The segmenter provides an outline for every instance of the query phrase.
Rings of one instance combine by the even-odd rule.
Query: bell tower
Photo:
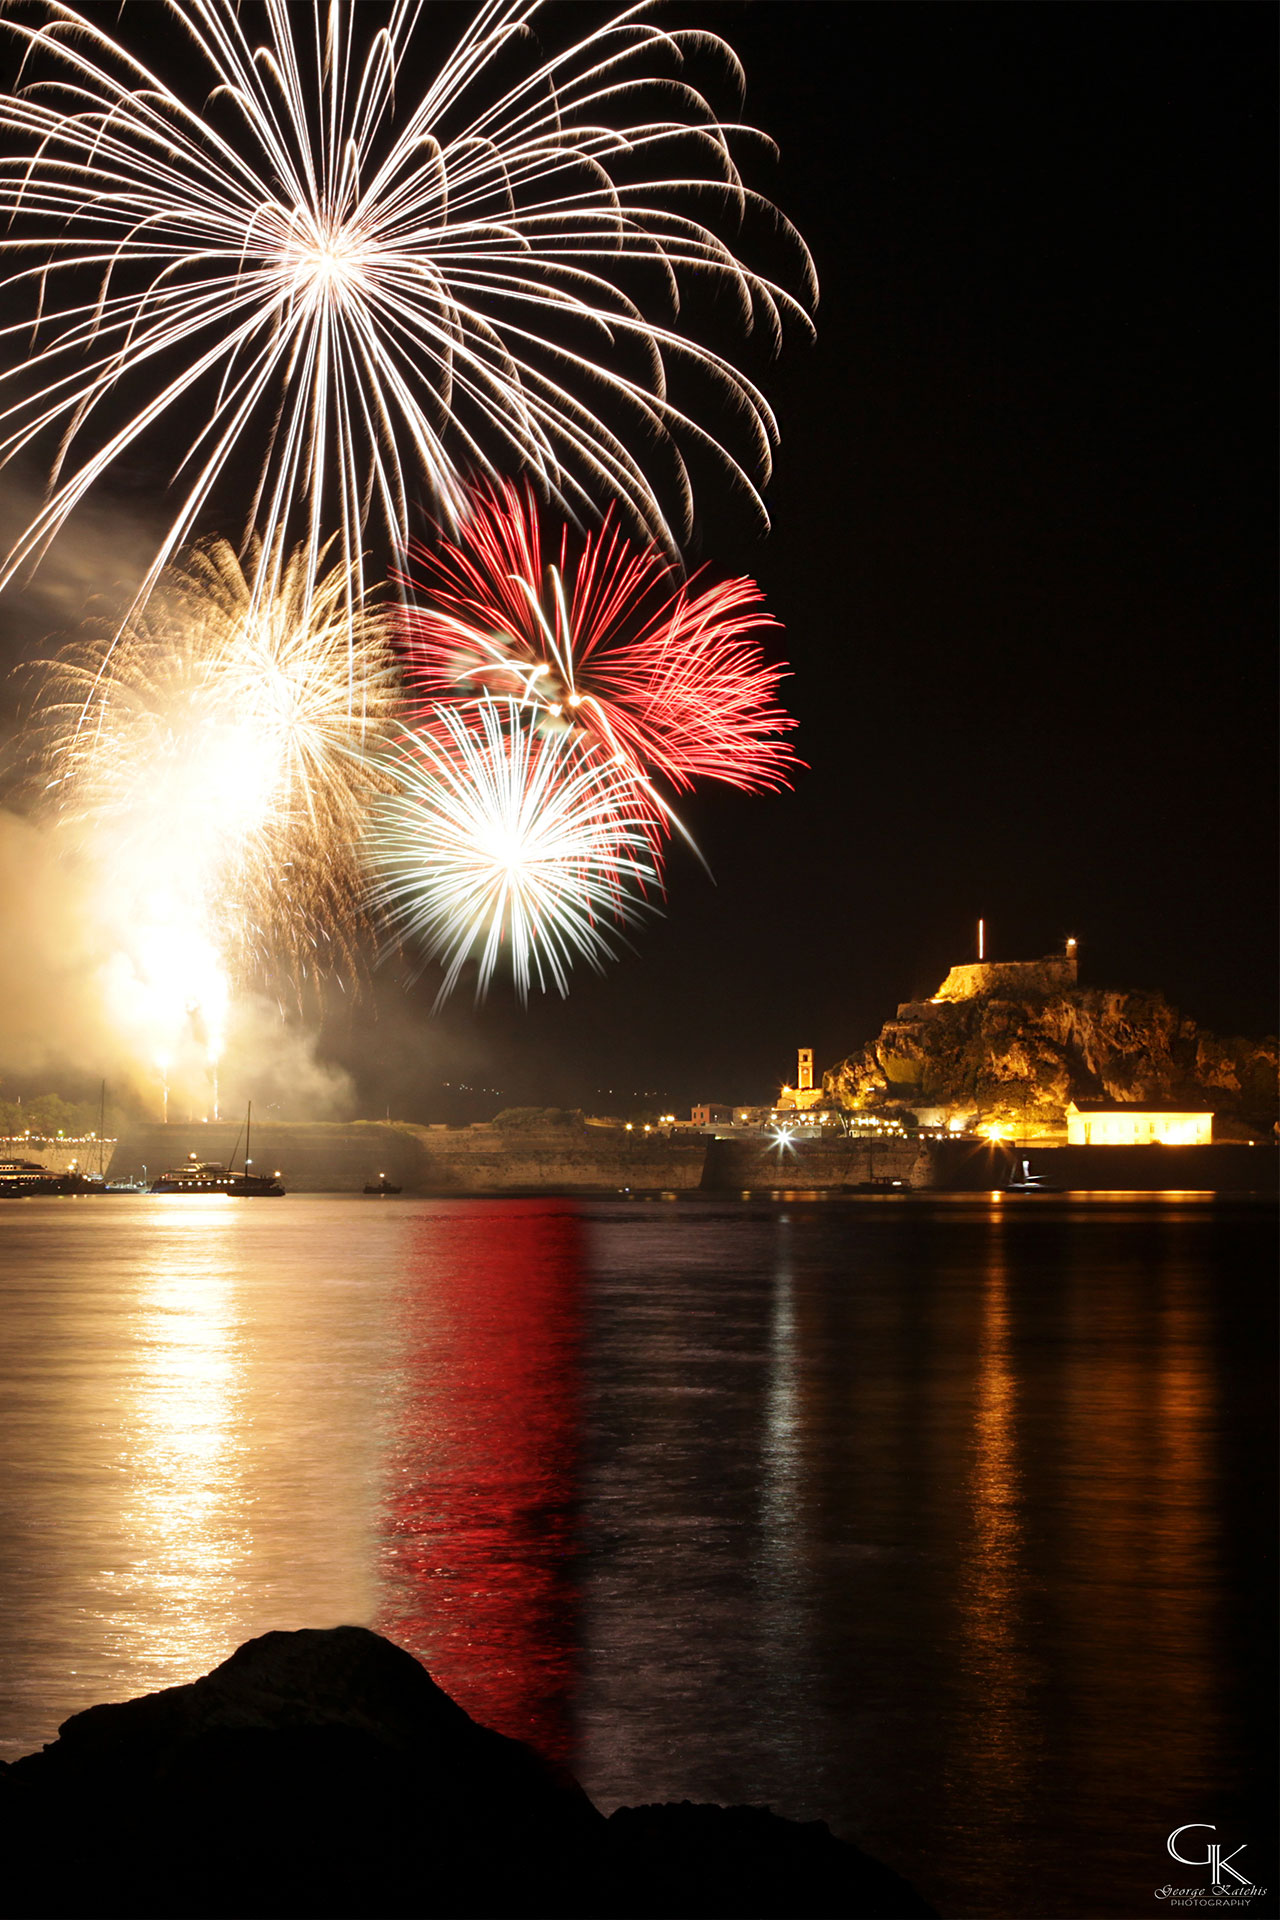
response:
[[[799,1048],[798,1053],[798,1069],[797,1092],[811,1091],[813,1087],[813,1048]]]

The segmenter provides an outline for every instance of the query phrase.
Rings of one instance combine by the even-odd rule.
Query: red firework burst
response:
[[[780,624],[767,613],[756,582],[742,577],[710,584],[680,580],[658,548],[626,539],[610,512],[599,532],[579,536],[564,528],[554,558],[545,554],[537,509],[531,494],[506,483],[474,490],[462,533],[433,550],[414,545],[401,583],[414,598],[401,614],[400,637],[405,673],[419,724],[431,724],[432,710],[502,694],[537,708],[546,727],[588,731],[634,767],[640,779],[662,778],[677,792],[706,777],[749,791],[784,788],[800,764],[787,738],[795,724],[776,697],[787,667],[767,660],[758,635]]]

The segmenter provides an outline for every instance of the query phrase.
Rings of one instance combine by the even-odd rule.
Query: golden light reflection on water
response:
[[[277,1209],[216,1195],[31,1203],[1,1218],[0,1285],[6,1344],[0,1355],[0,1444],[9,1495],[0,1512],[0,1740],[8,1758],[50,1739],[62,1718],[96,1701],[126,1698],[197,1677],[250,1637],[273,1629],[372,1621],[378,1605],[380,1524],[390,1379],[399,1355],[386,1296],[401,1274],[404,1215],[381,1204],[372,1216],[295,1196]]]
[[[1057,1242],[1041,1239],[1041,1270],[1027,1266],[1025,1233],[1014,1208],[994,1205],[989,1213],[984,1268],[974,1300],[973,1365],[955,1600],[956,1673],[945,1776],[948,1811],[946,1846],[957,1874],[983,1889],[973,1914],[1007,1914],[1017,1899],[1006,1866],[1010,1849],[1058,1846],[1034,1830],[1047,1801],[1084,1792],[1098,1810],[1091,1857],[1102,1881],[1122,1887],[1134,1834],[1157,1851],[1165,1805],[1212,1805],[1226,1771],[1231,1734],[1215,1663],[1221,1593],[1220,1465],[1214,1451],[1221,1420],[1221,1361],[1201,1273],[1163,1226],[1131,1247],[1132,1221],[1116,1230],[1077,1214]]]
[[[1224,1819],[1206,1790],[1239,1792],[1256,1755],[1231,1717],[1255,1673],[1254,1631],[1231,1597],[1229,1543],[1253,1540],[1240,1395],[1260,1391],[1254,1315],[1266,1301],[1272,1225],[1163,1202],[970,1201],[828,1213],[599,1207],[583,1243],[533,1203],[325,1202],[294,1195],[276,1209],[217,1200],[23,1201],[0,1216],[0,1447],[10,1494],[0,1507],[0,1727],[7,1757],[32,1749],[69,1711],[192,1677],[266,1628],[374,1620],[434,1660],[467,1704],[512,1732],[559,1716],[581,1651],[585,1785],[606,1805],[677,1796],[768,1803],[799,1818],[820,1818],[912,1874],[940,1911],[970,1916],[1141,1912],[1167,1867],[1163,1838],[1179,1819]],[[571,1557],[580,1421],[585,1560]]]
[[[1217,1414],[1217,1386],[1204,1337],[1203,1318],[1181,1300],[1167,1303],[1154,1402],[1157,1425],[1157,1455],[1153,1493],[1153,1559],[1158,1574],[1152,1619],[1163,1643],[1179,1645],[1184,1652],[1166,1675],[1166,1685],[1176,1689],[1189,1716],[1206,1729],[1220,1717],[1205,1661],[1185,1658],[1186,1650],[1207,1645],[1212,1628],[1212,1599],[1219,1531],[1213,1517],[1217,1463],[1211,1457],[1212,1434]]]
[[[1080,1326],[1093,1332],[1098,1355],[1092,1368],[1077,1370],[1069,1383],[1063,1439],[1063,1473],[1072,1496],[1066,1509],[1075,1538],[1071,1600],[1077,1627],[1093,1651],[1092,1672],[1080,1688],[1078,1737],[1082,1749],[1101,1746],[1101,1730],[1113,1725],[1117,1681],[1128,1701],[1131,1746],[1111,1735],[1109,1749],[1120,1793],[1126,1767],[1139,1770],[1147,1728],[1171,1715],[1196,1729],[1208,1783],[1222,1726],[1205,1647],[1211,1646],[1219,1532],[1213,1496],[1218,1470],[1212,1454],[1218,1388],[1202,1310],[1182,1296],[1183,1280],[1176,1268],[1163,1278],[1161,1297],[1146,1310],[1157,1334],[1147,1365],[1132,1352],[1126,1336],[1143,1309],[1131,1289],[1116,1288],[1101,1311],[1081,1294],[1076,1305]]]
[[[1024,1798],[1027,1757],[1023,1717],[1031,1675],[1022,1615],[1024,1496],[1018,1453],[1019,1388],[1011,1354],[1009,1276],[999,1235],[999,1215],[992,1214],[996,1229],[980,1296],[971,1458],[966,1487],[968,1550],[961,1560],[958,1587],[958,1638],[966,1707],[956,1730],[957,1757],[948,1769],[948,1786],[967,1802],[1008,1811]]]
[[[155,1239],[140,1278],[135,1331],[138,1366],[122,1415],[127,1441],[127,1488],[119,1516],[123,1535],[135,1545],[125,1566],[107,1573],[123,1599],[140,1584],[148,1588],[150,1656],[157,1669],[176,1677],[203,1670],[227,1654],[226,1631],[250,1546],[243,1521],[244,1441],[240,1431],[246,1394],[245,1334],[229,1247],[237,1228],[235,1202],[221,1196],[186,1196],[165,1202],[164,1231]]]

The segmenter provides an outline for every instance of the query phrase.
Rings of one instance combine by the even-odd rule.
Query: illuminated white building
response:
[[[1211,1144],[1213,1136],[1213,1114],[1209,1111],[1088,1102],[1078,1105],[1073,1100],[1066,1109],[1068,1145],[1115,1145],[1126,1146],[1160,1144],[1170,1146]]]

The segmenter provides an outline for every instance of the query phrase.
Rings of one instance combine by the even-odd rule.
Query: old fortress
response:
[[[1079,942],[1069,937],[1061,951],[1025,961],[978,959],[953,966],[930,999],[901,1003],[875,1043],[815,1079],[813,1049],[799,1048],[795,1084],[785,1084],[769,1106],[732,1107],[708,1101],[694,1108],[685,1128],[718,1133],[770,1132],[796,1142],[841,1134],[861,1138],[981,1138],[1031,1145],[1203,1145],[1214,1140],[1214,1103],[1202,1095],[1197,1059],[1181,1063],[1176,1054],[1188,1028],[1157,995],[1118,994],[1109,990],[1079,988]],[[1200,1098],[1186,1099],[1187,1081]]]
[[[291,1192],[450,1194],[541,1193],[620,1195],[732,1194],[785,1188],[828,1193],[1005,1190],[1029,1165],[1048,1190],[1270,1190],[1273,1185],[1277,1042],[1217,1038],[1177,1012],[1158,992],[1079,985],[1075,940],[1058,953],[1021,962],[979,960],[952,967],[932,997],[900,1004],[875,1039],[818,1075],[811,1047],[799,1048],[796,1076],[768,1105],[732,1106],[705,1101],[684,1122],[671,1115],[629,1121],[549,1108],[517,1108],[468,1125],[365,1122],[264,1124],[260,1146]],[[135,1178],[140,1167],[176,1164],[191,1151],[226,1160],[236,1146],[234,1126],[132,1125],[113,1146],[107,1179]],[[84,1152],[85,1143],[65,1141],[67,1152]]]

